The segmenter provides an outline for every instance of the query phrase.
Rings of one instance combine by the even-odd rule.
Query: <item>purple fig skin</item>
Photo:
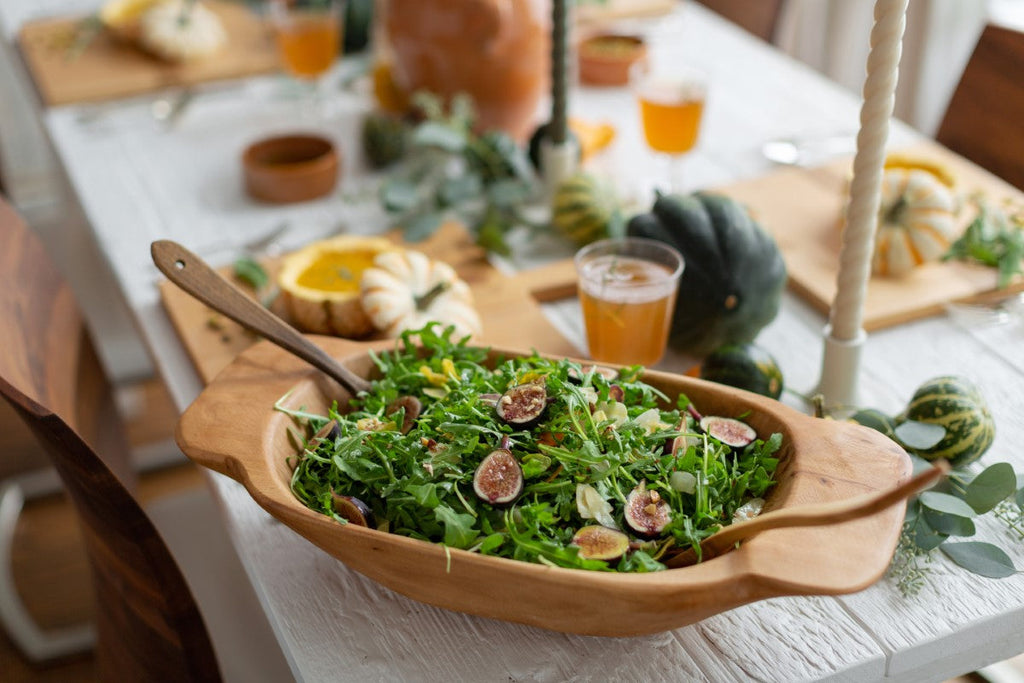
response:
[[[500,398],[495,406],[498,417],[511,426],[521,428],[528,428],[539,422],[548,404],[546,388],[542,383],[527,383],[510,387]]]
[[[701,429],[710,436],[714,437],[724,444],[734,448],[742,448],[754,442],[757,437],[756,431],[744,422],[731,418],[716,416],[705,416],[700,422]]]
[[[371,528],[376,528],[376,524],[374,515],[371,509],[362,501],[356,497],[340,495],[336,493],[332,493],[332,501],[335,512],[350,523],[360,526]]]
[[[624,515],[628,527],[642,538],[654,538],[660,536],[671,519],[671,509],[667,503],[656,490],[648,490],[644,482],[632,490],[627,499]]]
[[[524,476],[520,465],[511,451],[506,448],[500,448],[493,451],[481,461],[473,475],[473,489],[478,498],[495,506],[502,506],[510,504],[522,493],[524,486]]]
[[[630,538],[623,532],[600,525],[588,525],[578,530],[573,537],[573,544],[579,547],[579,557],[586,559],[603,560],[608,561],[618,559],[630,548]]]
[[[412,396],[400,396],[388,406],[387,413],[389,416],[396,413],[404,408],[404,415],[403,422],[400,428],[401,433],[406,434],[411,430],[420,414],[422,410],[422,403],[416,398]]]

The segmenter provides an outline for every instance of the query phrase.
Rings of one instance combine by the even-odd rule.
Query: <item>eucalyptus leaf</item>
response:
[[[896,426],[895,431],[896,437],[905,447],[916,450],[927,450],[938,444],[945,437],[946,429],[940,425],[912,420],[907,420]]]
[[[1024,488],[1020,488],[1017,492],[1015,497],[1015,501],[1018,507],[1024,508]]]
[[[964,499],[977,513],[982,514],[989,511],[1001,502],[1014,494],[1016,487],[1016,475],[1010,463],[997,463],[988,467],[974,478],[966,489]]]
[[[487,194],[492,203],[498,207],[511,207],[526,201],[530,195],[530,187],[521,181],[512,179],[502,179],[494,182],[489,185],[487,189]]]
[[[923,514],[930,527],[939,533],[949,536],[956,536],[967,537],[972,536],[976,533],[976,528],[972,519],[956,515],[951,515],[932,510],[924,509]]]
[[[933,529],[927,522],[923,515],[917,518],[910,532],[914,542],[919,548],[925,551],[931,550],[939,546],[948,538],[947,535],[940,533]]]
[[[939,512],[962,517],[971,518],[976,515],[974,509],[963,500],[953,495],[931,491],[925,491],[919,495],[919,499],[924,507]]]
[[[466,174],[444,179],[437,190],[437,197],[439,205],[446,207],[457,205],[469,199],[479,198],[483,191],[483,185],[479,177],[474,174]]]
[[[443,219],[443,214],[436,212],[417,214],[409,222],[405,224],[403,231],[403,237],[410,242],[419,242],[431,236],[440,226]]]
[[[943,544],[941,551],[958,565],[978,575],[990,578],[1004,578],[1015,574],[1016,570],[1010,557],[998,547],[988,543],[972,541]]]
[[[380,192],[381,200],[386,211],[397,213],[409,211],[421,201],[417,186],[410,181],[400,178],[393,178],[382,185]]]
[[[468,142],[465,132],[457,130],[451,127],[435,121],[427,121],[415,127],[412,137],[413,144],[425,147],[434,147],[448,152],[457,153],[462,152]]]

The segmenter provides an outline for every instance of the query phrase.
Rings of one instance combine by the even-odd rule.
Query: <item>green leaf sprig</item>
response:
[[[1024,208],[1005,204],[993,204],[976,195],[972,200],[978,206],[977,214],[960,238],[951,245],[943,260],[956,260],[971,261],[998,269],[997,287],[1006,288],[1016,275],[1023,273],[1022,266],[1024,259]]]
[[[413,98],[414,107],[424,118],[411,130],[404,159],[384,181],[380,189],[381,206],[394,218],[394,223],[403,230],[405,239],[412,242],[428,238],[448,217],[454,217],[471,228],[479,245],[495,253],[508,254],[507,233],[517,226],[535,227],[521,209],[523,205],[539,196],[539,183],[524,151],[506,134],[498,131],[476,132],[473,127],[475,115],[471,99],[466,94],[453,97],[447,112],[438,96],[427,93],[417,93]]]
[[[730,521],[739,506],[764,494],[773,484],[781,435],[770,435],[738,452],[697,431],[684,396],[669,398],[638,379],[640,367],[622,369],[614,380],[570,361],[537,356],[489,359],[486,351],[451,339],[451,331],[432,326],[403,335],[393,350],[373,356],[381,378],[343,410],[336,406],[321,417],[279,406],[312,434],[333,419],[338,434],[298,450],[292,482],[293,493],[308,507],[340,520],[331,503],[334,494],[357,497],[372,510],[379,529],[482,554],[582,569],[634,572],[664,569],[658,557],[670,547],[692,547]],[[597,518],[584,518],[577,500],[579,486],[590,487],[607,504],[610,523],[620,525],[627,496],[641,483],[671,505],[672,520],[656,541],[634,540],[632,549],[616,562],[581,558],[572,540],[575,532]],[[474,494],[473,475],[483,459],[500,445],[512,451],[524,471],[524,490],[511,507],[494,506]],[[514,428],[497,417],[494,403],[511,385],[543,381],[550,401],[538,424],[528,428]],[[423,407],[407,435],[396,428],[403,420],[387,412],[399,396],[415,396]],[[693,487],[674,487],[672,474],[687,472]],[[685,435],[687,446],[676,450],[665,446]]]

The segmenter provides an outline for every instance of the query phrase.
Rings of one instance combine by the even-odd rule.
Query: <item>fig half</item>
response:
[[[544,384],[531,382],[510,387],[499,399],[496,405],[496,410],[498,417],[511,426],[519,428],[529,428],[539,421],[547,406],[547,392]]]
[[[751,427],[738,419],[716,416],[705,416],[700,421],[700,427],[708,435],[715,438],[724,444],[733,448],[742,448],[754,442],[757,437],[757,432]]]
[[[646,489],[646,485],[643,481],[633,489],[627,498],[624,515],[627,525],[638,535],[644,538],[653,538],[660,535],[671,520],[671,508],[656,490]]]
[[[473,488],[476,495],[482,500],[496,506],[506,505],[512,502],[522,493],[524,486],[524,476],[521,466],[511,451],[506,448],[500,448],[493,451],[484,458],[474,473],[473,480]]]
[[[332,492],[332,502],[334,510],[339,516],[345,519],[350,523],[360,526],[371,528],[376,528],[376,524],[374,514],[368,505],[358,498],[351,496],[340,495]]]
[[[572,543],[579,547],[579,557],[586,559],[603,560],[607,561],[619,558],[628,550],[630,543],[629,537],[623,532],[601,525],[593,524],[581,528],[574,534]]]

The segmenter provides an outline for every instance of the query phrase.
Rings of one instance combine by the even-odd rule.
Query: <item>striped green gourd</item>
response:
[[[928,460],[947,459],[953,467],[967,465],[978,459],[993,443],[995,432],[994,422],[986,402],[977,387],[964,377],[944,376],[928,380],[917,389],[903,415],[904,419],[941,425],[946,429],[945,435],[939,443],[927,450],[907,449]]]
[[[579,171],[559,184],[554,194],[552,208],[552,223],[559,232],[578,245],[583,245],[607,236],[612,216],[611,191],[590,174]]]

